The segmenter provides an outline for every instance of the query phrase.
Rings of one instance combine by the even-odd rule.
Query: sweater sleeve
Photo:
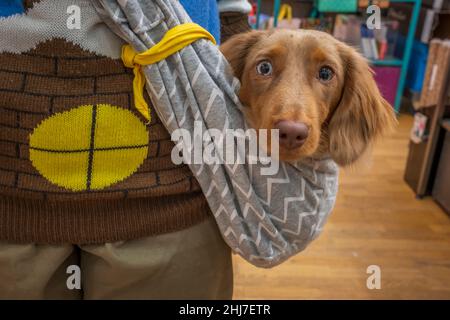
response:
[[[180,3],[186,11],[192,20],[194,22],[200,25],[207,30],[213,35],[219,45],[220,43],[220,22],[219,18],[218,5],[216,0],[180,0]]]
[[[251,11],[251,7],[250,3],[246,0],[218,0],[218,5],[219,11],[220,13],[225,12],[238,12],[247,14]]]
[[[23,7],[22,0],[2,0],[4,1],[0,1],[0,17],[6,17],[14,14],[23,13],[24,9]]]

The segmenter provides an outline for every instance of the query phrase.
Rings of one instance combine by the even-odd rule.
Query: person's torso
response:
[[[187,193],[199,190],[199,186],[188,167],[184,165],[174,165],[171,159],[173,144],[168,133],[152,109],[152,121],[148,124],[134,107],[132,85],[133,75],[132,70],[126,69],[120,59],[120,52],[123,42],[101,22],[89,0],[72,1],[60,0],[36,2],[26,15],[0,20],[0,189],[2,194],[30,198],[61,200],[122,198],[127,197],[144,197]],[[76,20],[71,20],[71,15],[78,11],[67,11],[71,5],[76,5],[81,11],[80,29],[76,28]]]

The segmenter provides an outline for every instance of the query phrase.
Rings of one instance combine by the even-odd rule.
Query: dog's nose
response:
[[[281,120],[276,123],[274,127],[275,129],[279,129],[279,141],[281,146],[288,149],[295,149],[301,147],[305,142],[308,136],[309,132],[309,128],[305,123],[301,122],[297,122],[286,120]]]

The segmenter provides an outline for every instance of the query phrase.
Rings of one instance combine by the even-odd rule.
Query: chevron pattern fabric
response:
[[[254,265],[261,267],[273,267],[304,249],[320,232],[335,203],[338,181],[338,167],[331,159],[306,159],[295,164],[281,163],[276,175],[261,175],[262,164],[213,164],[190,164],[190,168],[196,177],[207,199],[224,239],[233,250]],[[247,129],[242,112],[243,108],[237,96],[240,84],[232,75],[231,69],[217,47],[206,40],[199,40],[157,64],[144,67],[147,83],[147,89],[157,113],[169,132],[182,128],[192,132],[196,121],[201,121],[204,129],[218,129],[223,132],[227,129]],[[109,27],[139,52],[145,51],[159,41],[167,30],[181,23],[191,22],[189,18],[177,0],[94,0],[94,5],[99,14]]]

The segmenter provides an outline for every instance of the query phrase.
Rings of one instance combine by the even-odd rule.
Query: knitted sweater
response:
[[[122,42],[101,21],[89,0],[72,0],[46,1],[27,1],[33,5],[27,13],[0,20],[0,240],[15,242],[60,243],[102,243],[160,234],[189,227],[205,219],[209,214],[209,208],[196,180],[187,166],[173,164],[171,157],[173,142],[155,113],[151,113],[151,121],[148,125],[133,105],[132,71],[125,68],[120,58]],[[81,8],[82,21],[81,29],[67,30],[67,8],[74,4]]]

